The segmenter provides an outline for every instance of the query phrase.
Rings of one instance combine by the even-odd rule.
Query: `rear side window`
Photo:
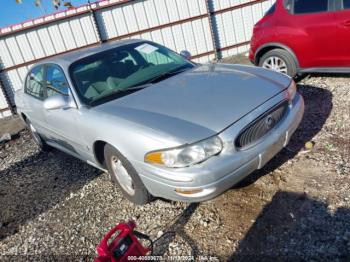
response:
[[[328,11],[328,0],[319,0],[315,1],[309,0],[295,0],[294,3],[294,14],[302,14],[315,13]]]
[[[276,8],[276,4],[273,4],[267,11],[265,14],[265,16],[270,15],[274,13]]]
[[[346,9],[350,9],[350,0],[343,0],[343,8]]]
[[[29,74],[26,81],[25,92],[30,95],[41,100],[44,99],[44,70],[43,66],[39,66],[34,68],[33,68],[31,72]]]

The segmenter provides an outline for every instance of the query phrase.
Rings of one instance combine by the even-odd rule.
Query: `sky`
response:
[[[0,13],[0,27],[4,27],[22,22],[26,20],[31,19],[45,15],[45,10],[47,15],[48,14],[59,11],[65,10],[66,8],[61,6],[59,10],[57,10],[53,7],[52,0],[42,0],[42,4],[43,8],[39,8],[34,5],[35,0],[22,0],[22,4],[17,4],[15,0],[1,0]],[[73,6],[77,6],[88,3],[87,0],[70,0]],[[91,0],[91,2],[95,2],[97,0]],[[62,4],[65,1],[61,0]]]

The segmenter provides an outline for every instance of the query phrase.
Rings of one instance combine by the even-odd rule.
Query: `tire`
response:
[[[27,127],[29,131],[32,138],[38,147],[41,151],[49,151],[50,149],[50,147],[36,130],[29,120],[30,119],[26,119],[26,121]]]
[[[259,66],[268,69],[272,70],[289,75],[291,77],[295,77],[297,74],[297,64],[295,60],[289,52],[283,49],[274,49],[270,51],[269,51],[262,56],[259,61]]]
[[[119,187],[123,194],[125,198],[134,203],[139,205],[143,205],[148,203],[152,201],[152,197],[144,185],[135,169],[127,159],[116,149],[112,145],[107,144],[104,149],[104,154],[105,160],[112,182],[116,183]]]

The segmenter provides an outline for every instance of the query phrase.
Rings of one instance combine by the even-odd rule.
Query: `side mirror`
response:
[[[185,58],[185,59],[190,60],[192,55],[191,54],[189,51],[185,50],[184,50],[180,52],[180,55]]]
[[[66,96],[59,94],[47,98],[44,102],[44,105],[43,105],[46,110],[64,109],[75,108],[75,107],[73,104],[73,102],[70,96]]]

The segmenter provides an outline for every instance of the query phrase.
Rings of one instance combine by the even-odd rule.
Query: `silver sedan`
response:
[[[43,151],[51,146],[57,148],[109,173],[112,179],[120,188],[126,198],[137,204],[145,204],[155,197],[161,197],[173,200],[196,202],[212,199],[231,187],[255,170],[261,168],[287,144],[302,119],[304,108],[303,98],[297,93],[295,83],[287,76],[260,68],[240,65],[212,64],[197,64],[188,60],[188,51],[180,55],[156,43],[140,40],[127,40],[73,52],[55,57],[34,65],[27,75],[24,88],[16,93],[15,100],[19,114],[27,124],[35,141]]]

